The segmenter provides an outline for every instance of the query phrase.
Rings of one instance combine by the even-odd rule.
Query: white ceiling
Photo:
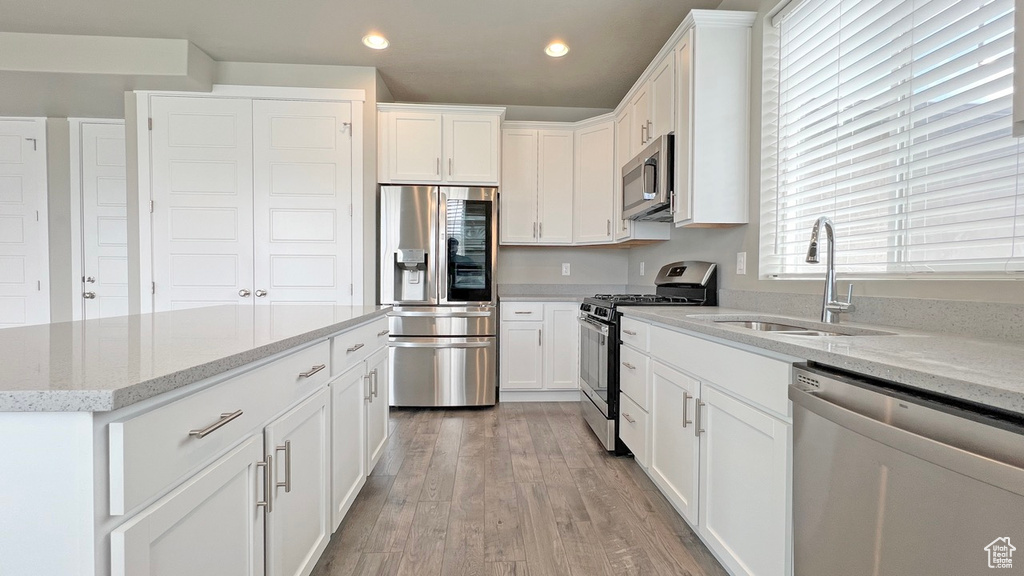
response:
[[[615,106],[691,8],[715,8],[720,0],[439,0],[381,0],[365,2],[337,0],[0,0],[0,31],[189,39],[215,60],[224,61],[376,66],[396,101],[611,108]],[[371,29],[387,35],[392,46],[383,52],[366,49],[359,40]],[[543,47],[554,38],[564,40],[572,49],[566,57],[557,60],[544,55]]]

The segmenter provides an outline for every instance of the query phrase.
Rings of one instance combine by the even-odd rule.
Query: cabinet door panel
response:
[[[251,298],[239,295],[239,289],[253,291],[253,216],[252,101],[243,99],[170,97],[151,98],[153,126],[151,134],[153,274],[156,290],[153,298],[154,312],[216,304],[241,304],[253,302]]]
[[[502,186],[499,194],[501,205],[501,225],[500,230],[502,243],[537,243],[536,229],[538,212],[537,181],[537,170],[538,148],[537,131],[508,129],[503,132],[502,159]]]
[[[692,107],[693,75],[692,60],[693,48],[692,44],[693,30],[685,33],[676,52],[676,84],[677,106],[675,123],[676,127],[674,143],[676,160],[675,169],[673,221],[677,223],[690,220],[692,216],[691,135],[693,131],[692,122]]]
[[[442,178],[441,165],[442,119],[440,114],[392,111],[388,114],[387,139],[389,146],[388,150],[389,182],[408,182],[412,183],[433,182],[440,182]]]
[[[329,459],[330,425],[329,421],[330,395],[328,388],[322,388],[308,399],[266,427],[265,431],[266,453],[274,454],[272,470],[272,489],[273,509],[267,516],[267,576],[308,576],[330,538],[330,512]]]
[[[499,120],[496,116],[444,114],[444,164],[442,168],[445,182],[453,184],[498,184],[499,138]]]
[[[574,235],[576,243],[600,243],[610,241],[613,235],[612,226],[613,209],[614,121],[609,121],[590,127],[581,129],[576,132],[575,149],[576,161],[574,188]]]
[[[695,433],[694,415],[701,383],[654,360],[651,371],[652,400],[651,404],[652,432],[650,473],[663,492],[685,519],[693,525],[698,525],[699,440]]]
[[[573,133],[569,131],[559,131],[541,130],[538,134],[538,154],[537,158],[539,219],[538,240],[540,244],[571,244],[573,240]]]
[[[703,407],[700,422],[704,431],[700,442],[701,464],[699,496],[700,531],[710,546],[716,550],[732,573],[765,576],[783,576],[786,572],[787,512],[789,501],[787,485],[789,425],[725,394],[710,386],[704,386],[701,392]]]
[[[670,52],[659,64],[651,75],[649,82],[650,102],[649,106],[650,112],[650,140],[673,131],[674,127],[674,110],[675,104],[674,100],[675,82],[675,52]]]
[[[640,88],[631,101],[629,106],[631,113],[630,158],[634,157],[640,153],[643,149],[651,140],[649,132],[650,110],[650,105],[649,86],[646,84],[640,87]]]
[[[371,472],[379,460],[386,446],[388,438],[388,422],[390,402],[389,393],[389,348],[382,348],[370,356],[366,362],[366,370],[369,375],[367,393],[370,399],[366,404],[366,421],[367,425],[366,438],[367,445],[366,452],[367,461],[366,470],[367,475]]]
[[[332,531],[337,529],[365,481],[367,475],[366,464],[366,453],[365,364],[360,362],[331,382],[331,465]]]
[[[253,104],[254,238],[254,301],[258,306],[296,302],[313,302],[350,305],[352,297],[352,218],[350,211],[353,177],[352,104],[348,102],[312,102],[255,100]]]
[[[578,306],[574,303],[553,303],[545,305],[544,322],[544,338],[546,345],[543,353],[545,369],[544,387],[554,389],[575,389],[579,388],[578,377],[579,327],[577,322]]]
[[[149,576],[187,574],[191,576],[262,576],[264,572],[264,512],[255,505],[262,492],[262,474],[255,464],[262,459],[262,436],[253,436],[111,533],[111,568],[113,576]]]
[[[543,387],[542,337],[543,323],[504,322],[501,331],[501,368],[500,385],[502,389],[538,389]]]
[[[615,147],[613,179],[613,223],[615,227],[615,240],[621,240],[628,239],[632,232],[633,221],[622,219],[622,168],[628,161],[632,159],[629,136],[631,128],[630,106],[625,106],[615,120]]]

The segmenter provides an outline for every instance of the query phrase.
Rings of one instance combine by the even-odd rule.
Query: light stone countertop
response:
[[[61,412],[100,412],[118,409],[356,326],[386,314],[390,307],[289,304],[281,306],[242,306],[228,305],[92,320],[2,329],[0,338],[0,412],[56,411]]]
[[[877,330],[891,335],[815,336],[786,335],[782,332],[761,332],[741,327],[719,324],[716,320],[744,319],[774,321],[827,330],[836,326],[802,318],[722,308],[652,307],[622,307],[625,316],[699,333],[901,384],[906,386],[1024,415],[1024,345],[917,331],[906,329],[850,323],[839,324],[837,328],[864,331]]]
[[[585,297],[593,296],[593,294],[588,294],[584,295],[578,294],[533,294],[529,295],[499,296],[499,303],[504,302],[576,302],[581,303]]]

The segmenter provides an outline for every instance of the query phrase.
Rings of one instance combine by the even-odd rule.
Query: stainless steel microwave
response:
[[[670,207],[672,196],[674,151],[673,153],[674,135],[668,134],[656,139],[639,154],[622,168],[622,218],[627,219],[649,221],[672,221],[673,216]]]

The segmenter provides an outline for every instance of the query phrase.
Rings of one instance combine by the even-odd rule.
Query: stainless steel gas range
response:
[[[585,299],[580,308],[579,320],[580,330],[580,364],[581,410],[586,420],[607,450],[626,455],[629,451],[619,438],[618,429],[619,399],[619,356],[621,308],[628,306],[717,306],[717,272],[715,263],[695,261],[680,261],[663,266],[657,277],[655,294],[625,294],[615,295],[601,294]]]

